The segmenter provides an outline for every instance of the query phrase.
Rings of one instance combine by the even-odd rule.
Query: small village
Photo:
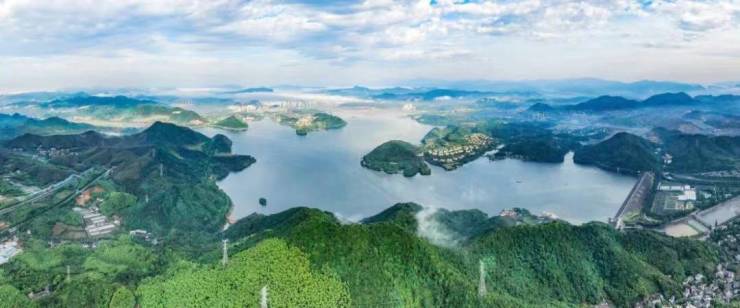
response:
[[[455,169],[467,161],[476,158],[489,150],[494,143],[494,139],[484,134],[478,133],[474,133],[465,137],[464,142],[452,144],[447,144],[443,146],[434,146],[425,150],[423,154],[426,160],[433,164],[441,166],[448,170]]]
[[[720,247],[723,253],[723,261],[716,265],[712,275],[707,277],[699,272],[685,278],[682,284],[682,292],[680,297],[665,298],[659,294],[646,299],[635,307],[687,307],[706,308],[729,304],[733,300],[740,298],[740,281],[735,273],[740,266],[740,247],[737,242],[740,237],[740,220],[737,219],[728,223],[715,228],[710,236],[709,240]]]
[[[22,248],[21,248],[17,237],[15,236],[9,239],[2,243],[0,243],[0,264],[4,264],[8,262],[11,258],[17,255],[22,252]]]
[[[110,222],[108,218],[99,212],[99,208],[95,207],[86,208],[76,207],[73,210],[78,213],[83,217],[85,223],[85,227],[84,229],[88,237],[95,238],[111,234],[120,224],[120,219],[117,218]]]
[[[54,147],[47,148],[39,147],[32,156],[32,158],[37,159],[51,159],[70,156],[76,156],[80,154],[69,149],[58,149]],[[26,151],[17,148],[12,151],[19,153],[23,153]]]

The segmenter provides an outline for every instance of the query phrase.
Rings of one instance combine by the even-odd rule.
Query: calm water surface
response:
[[[418,176],[411,178],[368,170],[360,166],[361,157],[383,142],[393,139],[403,140],[417,144],[430,127],[404,117],[380,113],[370,115],[355,113],[341,115],[349,123],[344,129],[311,133],[307,136],[297,136],[291,128],[278,125],[268,119],[251,123],[247,132],[228,132],[212,129],[201,130],[208,135],[225,134],[233,141],[233,152],[255,156],[258,162],[243,171],[230,175],[218,184],[231,198],[234,204],[232,218],[237,219],[255,212],[273,213],[297,206],[308,206],[330,211],[345,219],[356,220],[375,214],[399,202],[413,201],[426,206],[454,209],[479,209],[493,215],[506,208],[521,207],[538,214],[547,211],[574,223],[596,220],[604,221],[615,213],[635,182],[635,178],[609,173],[595,168],[579,166],[572,163],[572,155],[567,156],[564,164],[547,164],[507,160],[492,162],[484,157],[453,171],[448,171],[432,166],[432,176]],[[266,198],[269,204],[263,208],[257,203],[260,197]]]

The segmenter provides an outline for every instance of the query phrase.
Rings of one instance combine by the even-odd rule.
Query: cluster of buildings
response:
[[[717,306],[719,304],[728,304],[734,299],[740,297],[740,284],[735,278],[734,272],[728,270],[720,263],[716,269],[715,275],[714,279],[709,279],[702,274],[698,274],[687,277],[682,284],[683,290],[680,299],[673,296],[667,299],[662,294],[655,294],[636,304],[635,307],[677,307],[708,308]]]
[[[698,307],[713,307],[717,303],[728,303],[733,299],[740,296],[740,282],[736,281],[734,272],[728,270],[722,264],[718,264],[716,269],[714,279],[707,279],[701,274],[697,274],[693,276],[689,276],[683,283],[683,298],[685,303]]]
[[[672,162],[672,155],[668,154],[669,153],[664,153],[661,158],[662,158],[664,164],[667,165],[671,164]]]
[[[424,154],[427,159],[432,163],[440,165],[447,169],[452,169],[465,160],[469,158],[480,154],[490,148],[493,143],[493,138],[481,133],[474,133],[466,136],[464,144],[458,144],[435,147],[426,150]]]
[[[307,115],[301,117],[296,120],[295,125],[296,128],[304,128],[309,127],[313,124],[314,118],[312,115]]]
[[[120,224],[120,220],[116,219],[113,222],[109,221],[107,217],[99,212],[97,207],[86,208],[76,207],[73,209],[80,214],[83,218],[85,222],[85,232],[91,237],[98,237],[107,235],[113,232]]]
[[[17,238],[13,238],[0,244],[0,264],[6,263],[13,257],[18,254],[22,252],[22,250],[18,242]]]
[[[50,159],[69,156],[71,155],[74,156],[78,155],[78,153],[70,150],[71,149],[58,149],[54,147],[49,148],[38,147],[34,155],[33,153],[33,158],[36,159],[43,158]],[[13,151],[18,152],[25,152],[20,148],[14,148]]]
[[[657,189],[659,193],[666,193],[669,200],[666,200],[665,210],[685,211],[694,209],[694,204],[697,199],[697,190],[689,185],[675,184],[662,184],[661,182]]]
[[[151,233],[145,230],[140,229],[137,229],[129,231],[129,236],[134,239],[145,241],[154,245],[158,245],[158,241],[156,237]]]
[[[682,194],[678,196],[678,200],[687,201],[697,201],[697,196],[696,189],[689,185],[673,184],[674,185],[668,184],[662,184],[658,186],[658,190],[661,191],[679,192]]]
[[[511,209],[505,209],[500,212],[498,216],[504,217],[508,217],[517,220],[521,219],[530,218],[536,219],[536,222],[545,222],[557,220],[560,218],[553,213],[545,211],[540,215],[534,215],[525,210],[517,208],[513,208]]]
[[[503,209],[499,214],[499,216],[505,217],[516,218],[519,216],[519,212],[514,209]]]
[[[251,100],[245,103],[243,102],[228,106],[227,108],[235,112],[256,112],[260,110],[262,106],[261,102],[258,100]]]

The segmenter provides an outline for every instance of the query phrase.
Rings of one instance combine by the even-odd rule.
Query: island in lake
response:
[[[219,128],[230,130],[241,131],[248,129],[248,124],[234,115],[228,117],[214,123],[213,126]]]
[[[486,152],[491,150],[497,143],[494,139],[487,135],[466,127],[452,126],[444,128],[433,128],[422,140],[424,158],[431,164],[442,167],[446,170],[453,170],[462,165],[478,158]]]
[[[402,169],[404,176],[410,177],[419,173],[423,175],[429,175],[431,171],[426,163],[442,167],[446,170],[453,170],[462,165],[478,158],[495,147],[497,141],[489,136],[466,127],[451,126],[444,128],[434,128],[425,135],[421,142],[422,146],[416,146],[406,142],[395,140],[384,143],[365,156],[362,161],[362,166],[371,169],[385,172],[391,174],[397,173]]]
[[[407,177],[411,177],[417,174],[427,175],[431,174],[431,170],[422,158],[421,153],[419,148],[407,142],[396,140],[392,140],[382,144],[363,157],[361,163],[362,166],[373,170],[385,172],[389,174],[395,174],[400,172]]]
[[[344,120],[337,116],[321,112],[315,112],[317,113],[305,114],[285,114],[277,115],[275,118],[278,123],[289,126],[295,129],[297,135],[306,136],[309,132],[343,128],[347,124]]]

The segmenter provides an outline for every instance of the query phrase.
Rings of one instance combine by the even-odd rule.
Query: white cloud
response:
[[[471,75],[501,74],[495,78],[520,78],[523,54],[545,62],[535,70],[524,68],[530,78],[545,77],[533,74],[563,76],[583,74],[599,77],[633,77],[628,67],[618,67],[608,73],[585,65],[584,58],[595,61],[605,55],[649,64],[651,59],[634,59],[636,54],[653,55],[652,51],[665,50],[699,58],[714,57],[706,61],[720,67],[737,68],[729,60],[737,51],[730,47],[740,39],[740,2],[733,0],[655,0],[648,4],[641,1],[619,0],[596,0],[584,1],[550,0],[460,1],[456,0],[420,1],[370,0],[320,5],[315,1],[239,0],[48,0],[0,0],[0,54],[8,59],[25,58],[47,63],[64,59],[82,61],[88,56],[92,63],[106,57],[107,66],[136,57],[151,59],[175,58],[195,62],[205,59],[217,66],[232,62],[252,62],[269,58],[275,66],[312,62],[311,68],[328,66],[349,73],[368,75],[356,70],[383,67],[379,74],[390,72],[447,78],[456,67]],[[293,58],[264,56],[289,52]],[[194,68],[186,64],[169,63],[189,70]],[[726,74],[717,78],[733,78]]]
[[[732,0],[698,1],[689,1],[685,0],[671,1],[660,0],[655,3],[655,11],[659,14],[670,16],[678,25],[682,29],[689,31],[698,32],[717,30],[724,30],[740,27],[740,2]]]

